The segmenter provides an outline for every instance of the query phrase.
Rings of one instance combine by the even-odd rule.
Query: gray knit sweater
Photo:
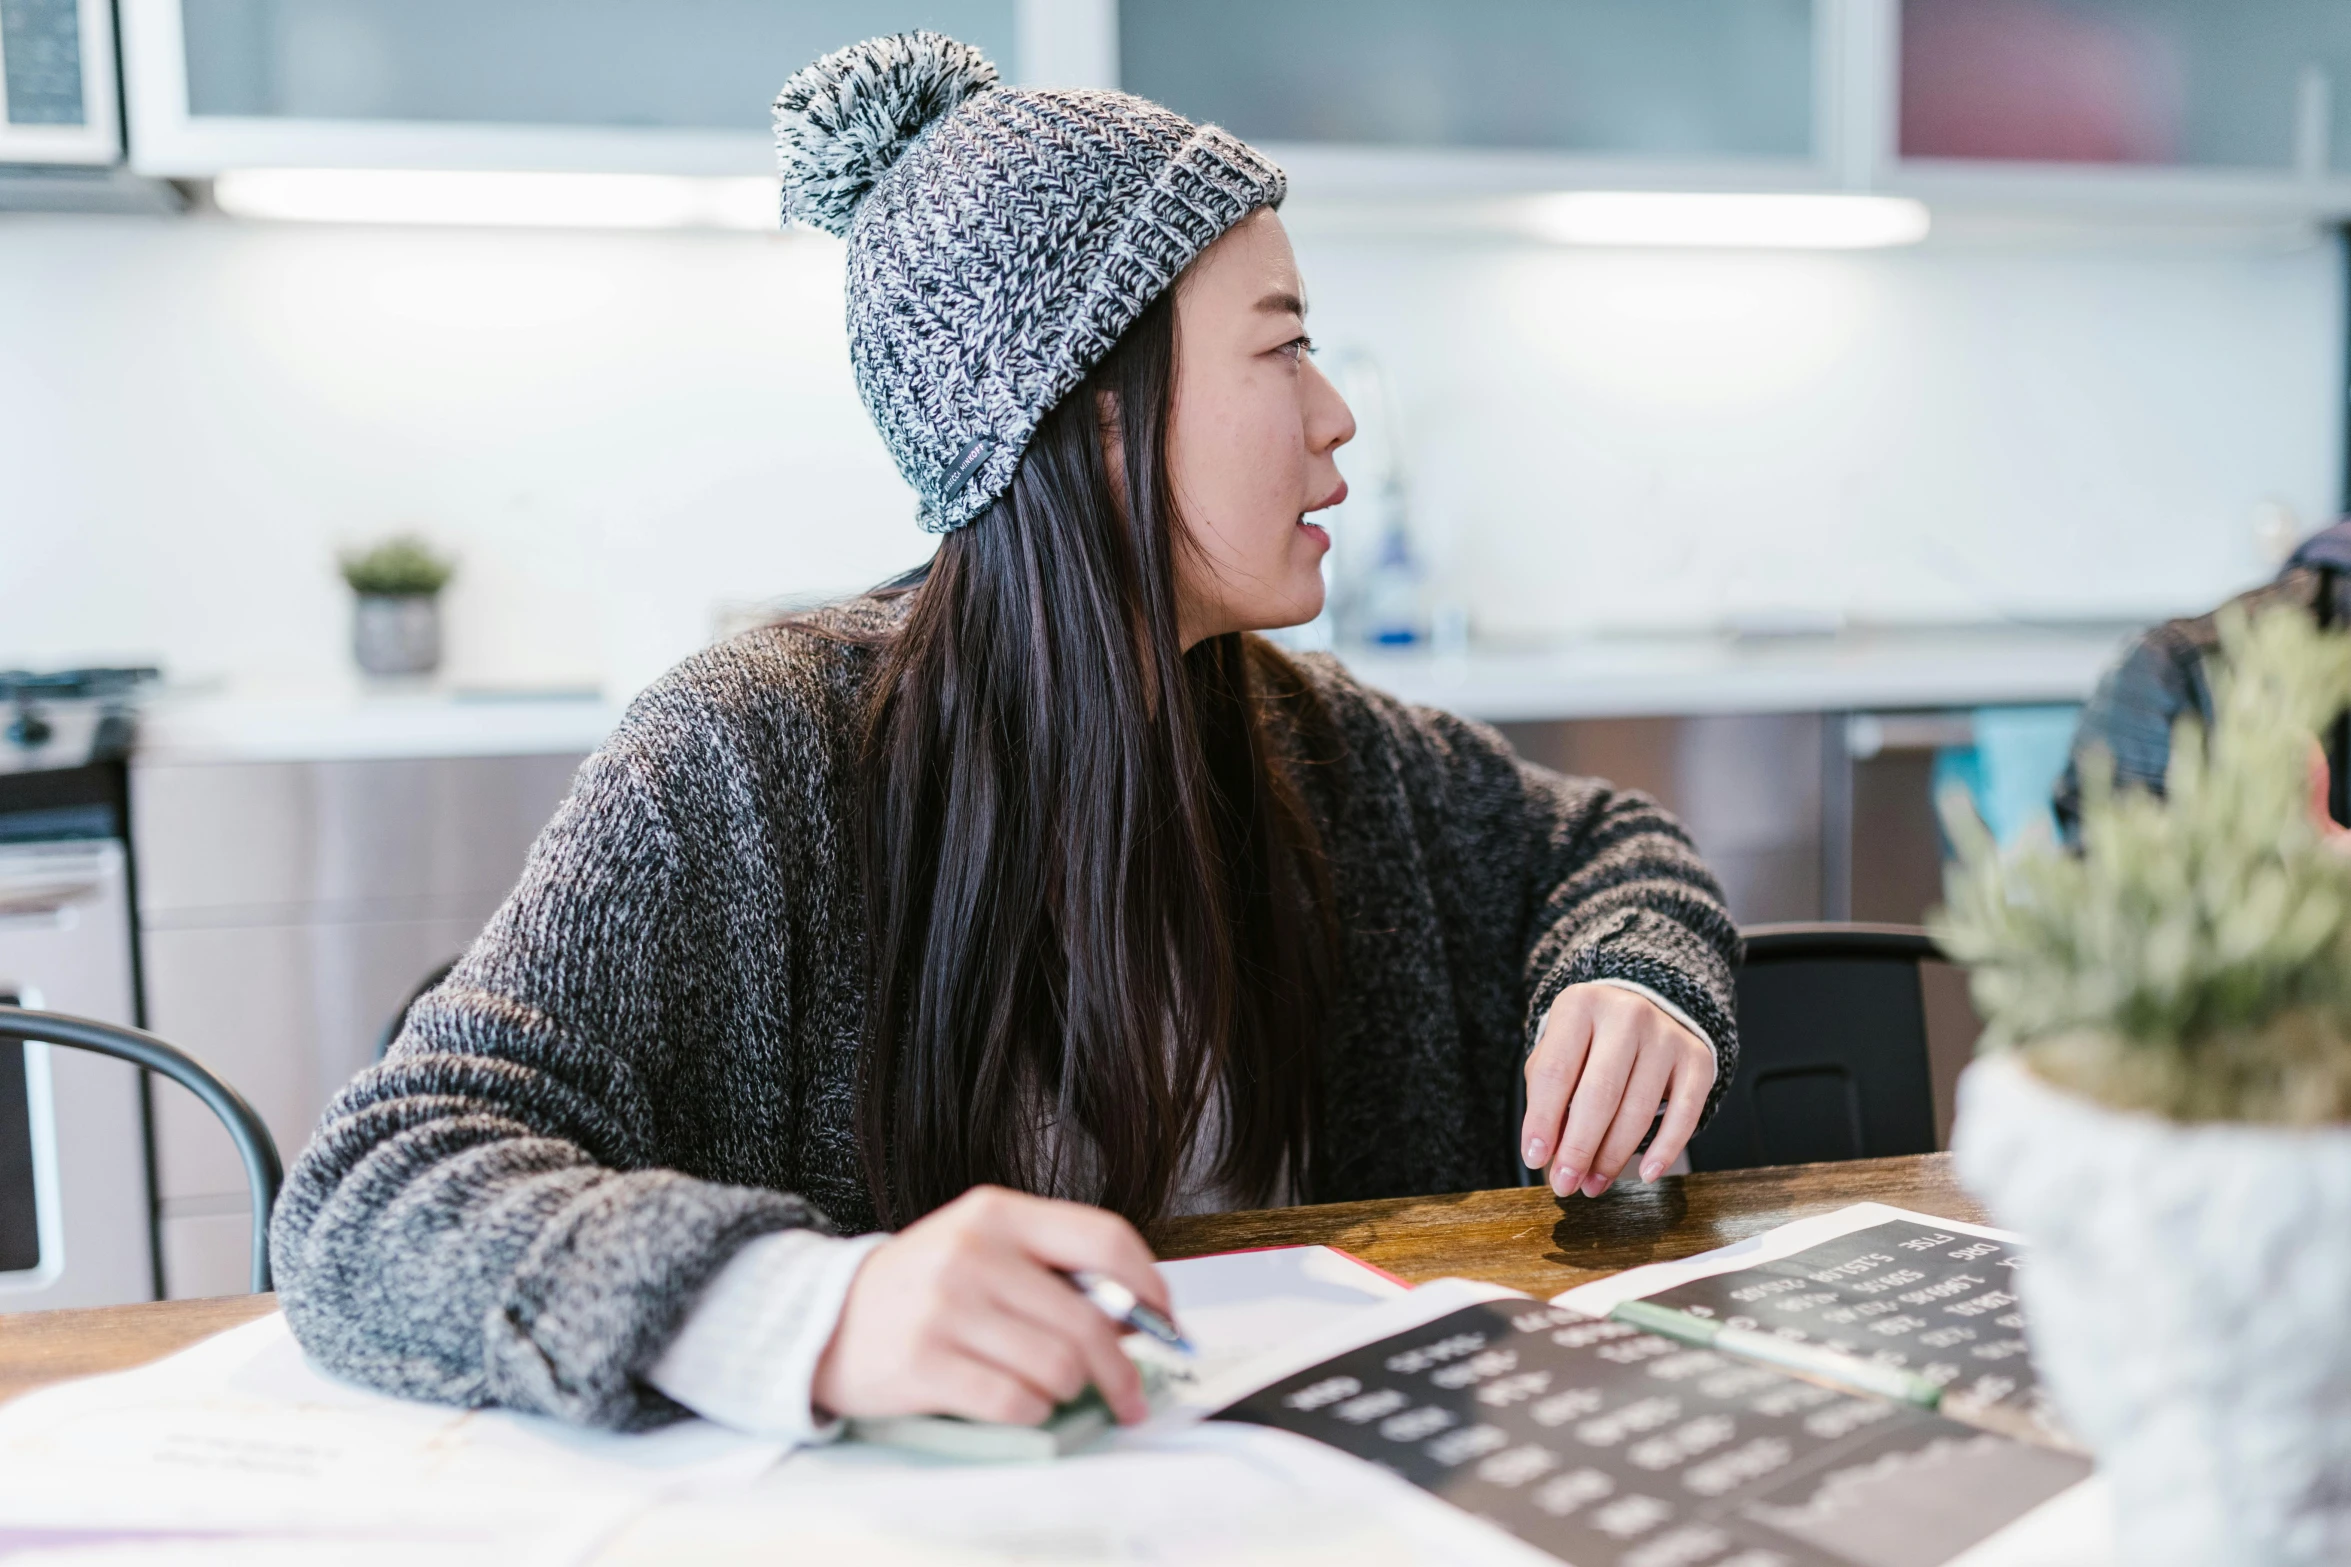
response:
[[[519,885],[445,983],[418,1004],[390,1055],[337,1094],[292,1171],[271,1231],[282,1306],[307,1352],[332,1371],[399,1394],[468,1405],[499,1404],[624,1429],[676,1417],[680,1408],[642,1381],[711,1275],[749,1238],[787,1226],[873,1229],[854,1133],[864,936],[849,822],[857,697],[872,651],[780,628],[746,634],[693,658],[640,695],[535,846]],[[1646,797],[1523,764],[1491,729],[1366,690],[1331,659],[1301,661],[1312,692],[1274,699],[1275,743],[1294,746],[1314,698],[1336,728],[1340,760],[1300,771],[1329,856],[1343,943],[1311,1194],[1323,1201],[1486,1188],[1515,1180],[1514,1084],[1535,1022],[1564,986],[1605,976],[1635,981],[1674,1001],[1709,1032],[1719,1052],[1718,1096],[1736,1061],[1730,973],[1738,942],[1717,887],[1677,825]]]

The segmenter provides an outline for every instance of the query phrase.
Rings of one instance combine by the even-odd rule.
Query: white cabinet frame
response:
[[[2297,105],[2298,153],[2294,170],[2187,169],[1904,159],[1897,152],[1900,0],[1814,0],[1813,137],[1805,157],[1669,159],[1574,155],[1531,150],[1268,143],[1302,199],[1347,204],[1457,204],[1464,199],[1566,189],[1897,192],[1952,206],[2089,217],[2299,221],[2351,217],[2351,171],[2327,168],[2329,113],[2351,112],[2351,87],[2331,96],[2323,78],[2305,82]],[[189,115],[180,0],[119,0],[131,167],[144,176],[203,177],[240,167],[383,167],[766,175],[773,169],[766,133]],[[1051,87],[1118,86],[1118,0],[1016,0],[1017,80]],[[0,160],[112,162],[116,155],[113,78],[106,64],[107,0],[81,0],[91,129],[0,127]],[[15,149],[56,147],[43,157]]]
[[[77,0],[83,115],[79,125],[17,124],[8,122],[0,103],[0,164],[106,166],[118,163],[122,157],[121,113],[117,97],[113,13],[108,0]]]
[[[257,167],[366,167],[668,173],[694,175],[756,175],[772,170],[772,150],[765,134],[635,128],[566,128],[451,122],[304,120],[275,117],[191,116],[180,0],[121,0],[124,85],[133,169],[144,176],[207,177],[229,169]]]
[[[120,0],[131,165],[140,175],[203,178],[236,168],[293,167],[528,170],[739,176],[773,174],[774,150],[767,132],[643,128],[549,127],[492,123],[330,120],[192,115],[189,110],[181,0]],[[1113,85],[1116,57],[1116,0],[1018,0],[1018,57],[1036,61],[1043,79],[1060,86]]]
[[[1290,173],[1292,191],[1307,200],[1373,201],[1387,199],[1449,203],[1465,198],[1577,189],[1734,191],[1825,191],[1868,187],[1890,150],[1892,87],[1884,73],[1895,56],[1892,31],[1895,0],[1813,0],[1813,142],[1808,156],[1696,159],[1571,154],[1529,149],[1423,148],[1268,142],[1264,149]],[[1115,0],[1100,0],[1111,12],[1112,57],[1115,64]]]
[[[1883,94],[1875,187],[1942,205],[2027,215],[2041,213],[2071,218],[2178,219],[2241,222],[2332,220],[2351,216],[2351,169],[2329,169],[2330,116],[2351,110],[2351,90],[2336,92],[2322,73],[2306,72],[2296,94],[2294,166],[2290,169],[2130,165],[1900,157],[1898,146],[1900,0],[1833,0],[1851,7],[1882,10],[1882,19],[1864,26],[1882,28],[1882,54],[1874,70]]]

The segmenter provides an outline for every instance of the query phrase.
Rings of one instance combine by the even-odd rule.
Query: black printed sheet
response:
[[[1643,1298],[1661,1305],[1784,1337],[1821,1343],[1855,1355],[1911,1369],[1952,1393],[2016,1411],[2048,1429],[2053,1418],[2030,1364],[2013,1274],[2021,1249],[2004,1242],[1905,1220],[1890,1220],[1807,1248],[1791,1256],[1694,1281]]]
[[[1284,1379],[1216,1415],[1306,1435],[1381,1466],[1578,1567],[1936,1567],[2087,1475],[2086,1463],[1890,1402],[1840,1393],[1754,1364],[1531,1301],[1475,1305]]]

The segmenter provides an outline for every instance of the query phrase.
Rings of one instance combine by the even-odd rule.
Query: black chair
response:
[[[261,1118],[237,1091],[180,1048],[143,1031],[67,1015],[0,1005],[0,1043],[31,1041],[76,1048],[130,1062],[172,1080],[201,1100],[225,1126],[244,1166],[253,1208],[251,1276],[254,1293],[264,1293],[273,1287],[268,1251],[268,1221],[283,1182],[283,1168],[274,1140]]]
[[[404,1026],[411,1009],[423,996],[442,982],[454,968],[458,959],[452,958],[439,965],[411,990],[399,1006],[379,1038],[375,1051],[375,1060],[383,1060]]]
[[[1791,924],[1754,927],[1744,932],[1747,960],[1736,976],[1740,1051],[1736,1073],[1714,1118],[1688,1146],[1693,1169],[1721,1170],[1930,1152],[1936,1147],[1933,1095],[1919,963],[1943,957],[1925,931],[1911,926],[1860,924]]]

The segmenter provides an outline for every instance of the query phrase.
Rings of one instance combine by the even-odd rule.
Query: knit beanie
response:
[[[920,497],[921,526],[943,533],[975,519],[1007,489],[1040,418],[1070,392],[1193,258],[1257,207],[1278,206],[1287,188],[1283,171],[1233,136],[1122,92],[1006,88],[978,50],[932,31],[873,38],[823,57],[788,81],[773,104],[784,219],[847,239],[847,327],[853,371],[861,394],[901,472]]]

